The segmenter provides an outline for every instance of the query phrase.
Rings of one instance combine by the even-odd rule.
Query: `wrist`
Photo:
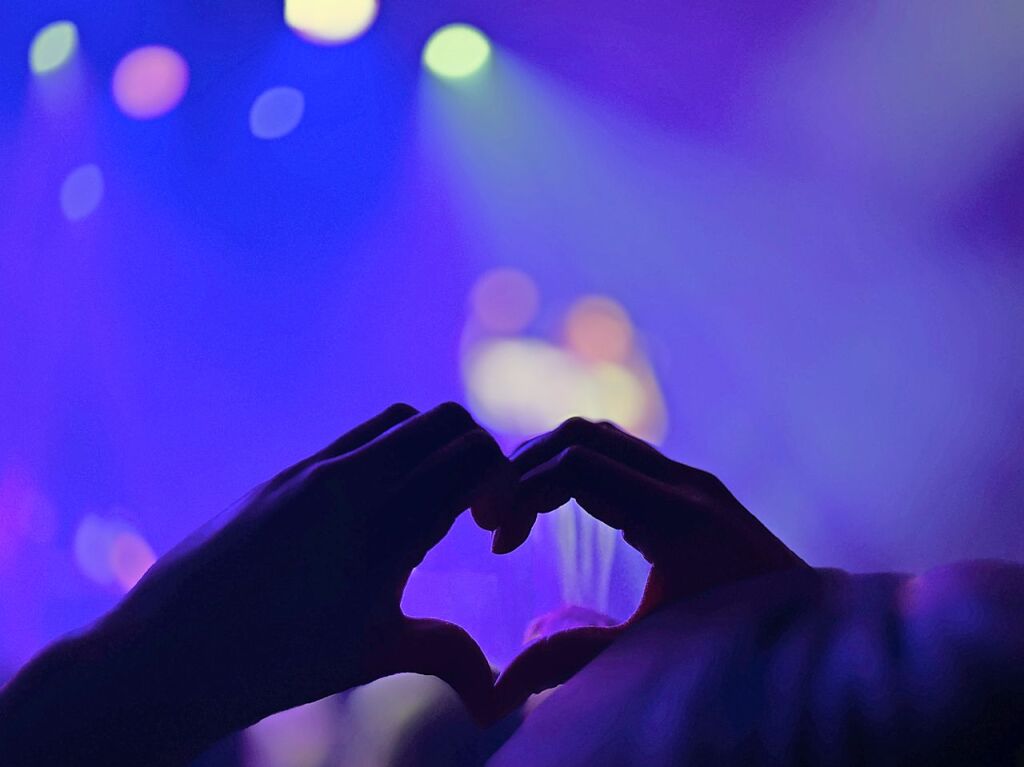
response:
[[[211,633],[207,621],[186,621],[175,605],[156,614],[140,613],[124,602],[83,638],[82,658],[89,658],[107,675],[103,687],[93,687],[91,692],[103,700],[113,701],[97,730],[110,729],[122,743],[118,753],[125,756],[116,764],[184,765],[222,738],[259,720],[244,689],[244,684],[233,671],[230,640]]]

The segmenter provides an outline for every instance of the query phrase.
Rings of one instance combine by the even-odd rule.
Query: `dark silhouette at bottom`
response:
[[[490,746],[458,752],[494,765],[1013,764],[1024,743],[1024,567],[1000,562],[963,562],[920,575],[856,575],[810,567],[772,534],[712,475],[676,462],[611,424],[572,419],[507,456],[463,408],[450,402],[425,413],[397,404],[252,491],[236,510],[201,530],[163,557],[109,614],[39,653],[0,692],[0,763],[7,765],[183,765],[199,757],[215,764],[224,738],[272,714],[406,671],[438,677],[450,686],[476,724],[454,728],[489,740]],[[478,525],[492,531],[495,554],[510,552],[526,541],[536,517],[570,500],[615,529],[652,564],[644,595],[635,613],[622,624],[576,613],[540,622],[535,640],[496,678],[477,643],[456,624],[403,616],[399,604],[408,575],[468,507]],[[399,761],[426,764],[431,742],[452,746],[426,718]]]

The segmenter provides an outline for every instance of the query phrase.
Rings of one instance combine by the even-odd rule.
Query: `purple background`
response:
[[[446,399],[465,400],[458,359],[470,287],[491,266],[514,266],[532,275],[541,290],[540,334],[578,295],[604,292],[626,305],[643,337],[666,398],[669,454],[718,473],[743,501],[811,563],[857,569],[914,569],[969,556],[1024,558],[1020,453],[1024,422],[1024,267],[1024,5],[1019,2],[714,2],[388,2],[367,36],[337,49],[309,46],[284,27],[278,3],[16,1],[0,8],[0,666],[15,667],[50,639],[101,614],[118,594],[87,579],[73,561],[73,532],[88,513],[126,518],[160,554],[251,486],[395,400],[425,407]],[[461,620],[500,663],[515,650],[528,618],[559,604],[554,555],[542,537],[507,560],[489,558],[486,538],[465,519],[416,574],[406,602],[410,611]],[[120,115],[109,95],[109,75],[124,52],[147,43],[171,44],[191,65],[191,88],[176,111],[150,123]],[[474,22],[495,42],[494,66],[474,88],[443,86],[421,71],[420,50],[431,31],[450,21]],[[77,22],[82,40],[73,78],[53,94],[33,79],[26,65],[27,48],[39,27],[61,17]],[[273,85],[292,85],[306,93],[306,116],[294,134],[273,143],[253,138],[246,117],[254,97]],[[98,211],[79,223],[65,221],[58,202],[63,177],[84,162],[101,166],[107,190]],[[624,552],[617,562],[615,613],[627,612],[643,570]]]

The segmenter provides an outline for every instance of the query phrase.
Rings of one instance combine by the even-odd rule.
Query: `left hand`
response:
[[[462,510],[482,500],[475,519],[488,530],[498,525],[513,488],[514,472],[495,442],[460,406],[450,403],[421,414],[406,405],[395,405],[257,488],[228,521],[213,532],[202,531],[161,559],[111,613],[82,635],[48,650],[25,669],[0,695],[0,745],[25,737],[27,723],[49,720],[64,722],[24,754],[48,754],[37,760],[11,758],[17,764],[67,763],[60,748],[111,764],[180,764],[220,737],[271,714],[401,671],[436,675],[450,684],[479,719],[487,718],[493,694],[493,672],[475,641],[458,626],[439,620],[407,618],[399,605],[409,573],[444,536]]]

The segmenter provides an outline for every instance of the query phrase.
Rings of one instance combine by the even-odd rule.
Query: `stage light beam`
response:
[[[467,24],[450,24],[438,30],[428,39],[423,52],[423,61],[426,67],[436,75],[445,79],[460,79],[468,77],[480,71],[491,57],[491,46],[486,36],[479,30]]]
[[[35,36],[30,46],[29,55],[29,63],[31,71],[37,75],[47,74],[63,67],[71,58],[77,49],[78,41],[78,33],[76,25],[69,21],[64,20],[53,22],[42,28]]]
[[[286,24],[301,37],[311,42],[324,45],[342,44],[356,39],[369,29],[377,17],[379,10],[379,0],[286,0],[284,15]]]

